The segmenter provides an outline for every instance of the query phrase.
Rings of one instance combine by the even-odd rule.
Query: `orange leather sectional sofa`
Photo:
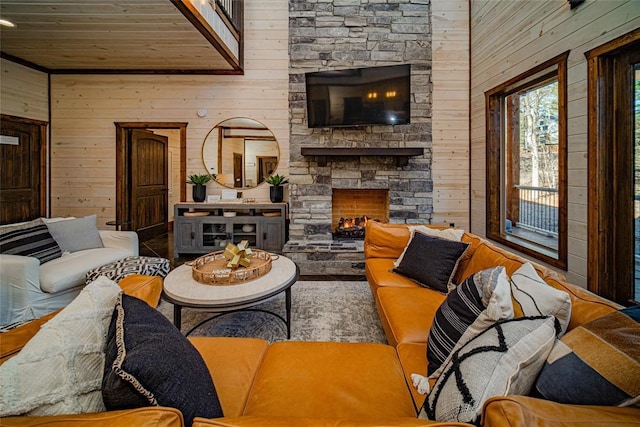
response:
[[[415,417],[425,398],[416,393],[409,378],[410,373],[426,373],[426,342],[433,313],[445,297],[388,271],[409,240],[408,226],[369,223],[365,245],[367,275],[390,345],[361,343],[285,342],[270,344],[261,339],[212,337],[194,337],[189,339],[200,353],[211,373],[225,416],[218,419],[195,418],[193,426],[325,426],[470,426],[463,423],[439,423],[420,420]],[[484,410],[484,426],[545,426],[636,425],[640,412],[636,409],[597,407],[575,407],[513,396],[490,400]],[[182,414],[174,408],[147,407],[138,409],[89,414],[42,417],[13,417],[0,420],[1,426],[108,426],[119,425],[152,426],[183,426]],[[571,327],[618,308],[618,306],[564,282],[559,275],[549,270],[541,269],[543,276],[551,285],[568,290],[574,302]],[[466,233],[464,239],[472,243],[471,254],[460,267],[459,277],[497,263],[504,263],[511,272],[524,260],[498,249],[477,237]],[[41,322],[37,321],[6,333],[0,337],[1,362],[16,353],[37,330]],[[141,296],[153,306],[155,296]],[[146,280],[143,276],[133,280]]]
[[[366,261],[366,273],[389,344],[395,347],[408,384],[411,384],[411,373],[426,375],[427,360],[426,356],[427,340],[435,312],[445,299],[445,295],[418,285],[414,282],[390,271],[394,268],[393,263],[402,253],[410,238],[410,232],[407,225],[368,222],[364,246]],[[640,409],[603,406],[584,406],[561,404],[525,396],[507,396],[488,399],[483,408],[482,423],[484,427],[505,426],[540,427],[579,426],[583,427],[608,426],[640,426]],[[539,275],[546,283],[569,294],[572,304],[569,330],[589,321],[621,308],[621,306],[565,281],[564,277],[553,270],[533,264]],[[460,283],[472,274],[497,265],[505,265],[507,274],[512,275],[527,260],[498,247],[486,240],[466,232],[461,240],[471,244],[456,271],[455,282]],[[414,387],[410,387],[415,404],[419,409],[426,397],[419,394]]]

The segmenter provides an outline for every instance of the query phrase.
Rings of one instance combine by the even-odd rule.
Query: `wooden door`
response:
[[[46,143],[46,124],[45,122],[0,115],[0,224],[4,224],[25,221],[46,215],[45,195],[46,191],[46,176],[45,172],[46,162]]]
[[[243,155],[239,153],[233,153],[233,159],[234,181],[234,187],[239,188],[244,186],[244,166]]]
[[[130,171],[131,195],[130,203],[131,211],[131,229],[138,233],[140,241],[144,241],[167,232],[168,228],[168,138],[143,129],[132,129],[130,141],[131,164]]]

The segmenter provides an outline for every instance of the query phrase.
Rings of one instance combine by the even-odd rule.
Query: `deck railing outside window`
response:
[[[527,227],[534,231],[542,233],[554,237],[558,235],[558,188],[553,188],[537,187],[516,185],[515,187],[519,192],[519,218],[517,224],[521,227]]]

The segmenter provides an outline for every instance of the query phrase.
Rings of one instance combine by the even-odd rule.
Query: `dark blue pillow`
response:
[[[400,263],[393,271],[401,274],[415,281],[419,284],[444,293],[448,292],[449,287],[457,268],[460,260],[468,248],[470,244],[425,235],[416,231],[408,245]]]
[[[166,317],[143,301],[127,295],[122,295],[114,310],[107,339],[106,356],[102,390],[103,399],[107,410],[128,409],[147,406],[163,406],[176,408],[182,412],[186,425],[191,425],[194,417],[215,418],[224,416],[217,393],[209,372],[202,358],[196,349]]]

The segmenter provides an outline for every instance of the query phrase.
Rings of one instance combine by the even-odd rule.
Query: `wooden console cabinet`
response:
[[[286,225],[287,203],[219,203],[182,203],[174,205],[174,257],[178,257],[184,254],[203,254],[220,250],[229,242],[236,244],[246,239],[251,247],[265,250],[270,252],[281,253],[286,240]],[[236,212],[235,216],[225,216],[224,212]]]

